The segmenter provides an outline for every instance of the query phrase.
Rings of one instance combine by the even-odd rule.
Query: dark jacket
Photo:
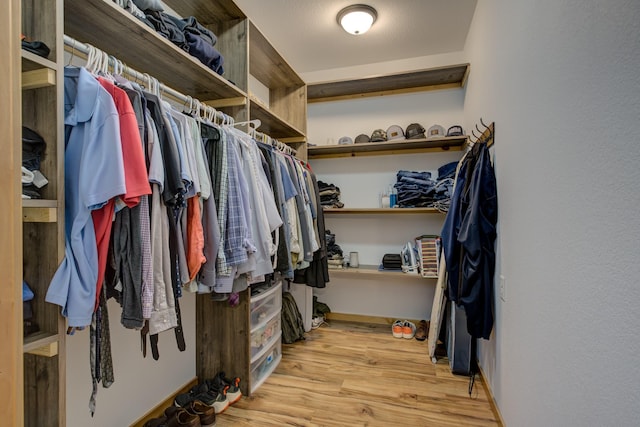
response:
[[[449,278],[447,291],[450,299],[465,308],[467,319],[467,328],[472,337],[489,339],[493,324],[493,298],[495,263],[495,248],[497,213],[498,214],[496,180],[488,149],[485,144],[476,144],[463,161],[459,174],[451,204],[442,232],[442,239]]]

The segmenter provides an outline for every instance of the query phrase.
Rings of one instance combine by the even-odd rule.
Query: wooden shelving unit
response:
[[[102,0],[65,0],[65,33],[79,41],[90,44],[114,56],[139,72],[147,73],[174,89],[185,94],[198,94],[198,99],[202,101],[228,99],[247,96],[244,90],[236,86],[204,65],[200,61],[161,36],[113,2]]]
[[[276,139],[288,139],[289,142],[301,142],[306,140],[305,133],[301,130],[296,128],[291,124],[281,118],[258,100],[250,98],[250,115],[251,119],[259,119],[262,124],[259,129],[259,131],[267,134]]]
[[[21,14],[21,30],[29,39],[43,41],[51,50],[46,59],[22,49],[18,55],[21,66],[20,81],[21,98],[15,107],[21,112],[20,124],[37,132],[44,139],[46,146],[40,165],[40,170],[47,178],[48,184],[39,190],[42,199],[29,199],[16,201],[15,205],[21,215],[21,246],[13,245],[22,266],[21,280],[25,280],[35,295],[31,303],[33,315],[31,320],[39,330],[22,338],[23,405],[14,409],[23,412],[23,423],[14,424],[8,421],[12,425],[39,426],[66,426],[66,394],[65,323],[58,306],[46,302],[45,298],[50,282],[64,255],[64,119],[63,0],[52,0],[44,2],[33,0],[23,0],[17,3]],[[19,139],[11,142],[19,149],[22,143]],[[11,285],[21,288],[21,281]],[[22,330],[22,326],[14,325],[15,329]]]
[[[151,29],[111,1],[101,0],[66,0],[65,33],[82,42],[90,44],[114,56],[138,71],[149,74],[168,86],[180,92],[198,99],[234,117],[238,120],[260,119],[262,124],[259,131],[286,142],[302,142],[306,140],[306,84],[232,1],[169,0],[165,3],[181,16],[195,16],[200,23],[210,28],[218,38],[216,47],[224,57],[224,77],[219,75]],[[248,77],[250,73],[270,90],[269,106],[248,96]]]
[[[378,266],[370,265],[361,265],[357,268],[329,269],[330,275],[343,275],[359,277],[372,277],[370,276],[384,277],[390,279],[404,280],[427,279],[437,279],[437,277],[431,278],[425,278],[418,274],[410,274],[399,271],[380,270]]]
[[[276,138],[297,137],[297,142],[305,140],[306,131],[307,101],[307,88],[305,83],[254,24],[250,22],[249,27],[249,73],[269,89],[269,97],[268,106],[263,102],[258,102],[254,99],[251,103],[251,118],[261,118],[263,125],[260,130]],[[273,125],[267,120],[269,115],[274,115]],[[290,129],[279,129],[275,125],[284,125]],[[271,134],[267,129],[273,129]]]
[[[457,64],[455,65],[395,74],[380,75],[357,79],[317,83],[308,85],[307,92],[308,102],[322,102],[378,96],[400,94],[421,91],[464,87],[470,68],[470,64]]]
[[[458,137],[446,137],[423,139],[399,140],[342,145],[308,146],[308,155],[309,159],[320,159],[346,157],[368,156],[383,155],[407,154],[450,151],[458,151],[462,150],[467,142],[467,136],[462,136]]]
[[[376,215],[381,214],[400,215],[413,214],[440,214],[443,213],[434,208],[422,208],[417,208],[324,208],[323,211],[325,215],[341,215],[374,214]]]

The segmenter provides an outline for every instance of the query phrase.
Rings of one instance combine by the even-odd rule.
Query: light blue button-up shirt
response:
[[[64,87],[65,115],[65,256],[54,276],[47,292],[46,301],[60,305],[70,327],[82,327],[90,324],[95,303],[98,268],[98,256],[91,210],[100,208],[110,199],[126,192],[118,116],[113,100],[109,94],[85,68],[66,67]]]

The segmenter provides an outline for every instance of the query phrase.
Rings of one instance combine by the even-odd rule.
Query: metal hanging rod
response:
[[[157,84],[157,88],[158,92],[168,95],[193,110],[203,106],[211,111],[223,120],[223,124],[227,124],[231,125],[247,123],[253,123],[259,126],[260,121],[255,122],[251,121],[235,123],[234,118],[203,103],[189,95],[185,95],[169,87],[153,78],[148,74],[141,73],[128,66],[113,56],[106,54],[108,58],[108,65],[122,74],[126,74],[137,81],[149,82],[150,85],[153,79]],[[92,46],[81,42],[65,34],[64,37],[64,44],[71,53],[72,57],[77,52],[81,53],[88,57],[93,49],[101,54],[103,51]],[[297,151],[291,147],[261,132],[257,132],[254,128],[250,128],[248,133],[257,139],[262,139],[279,149],[290,154],[296,155]]]
[[[185,95],[151,77],[149,74],[145,74],[131,68],[115,57],[108,54],[108,63],[114,70],[118,70],[121,74],[126,74],[137,81],[150,82],[151,78],[157,82],[158,92],[168,95],[177,101],[182,102],[185,106],[188,105],[192,108],[196,105],[207,105],[188,95]],[[76,51],[88,56],[93,48],[100,52],[104,52],[92,46],[79,41],[65,34],[64,37],[64,44],[70,49],[65,49],[71,52],[72,58]],[[214,111],[217,116],[226,121],[230,122],[234,122],[233,118],[220,111],[210,106],[206,106]]]

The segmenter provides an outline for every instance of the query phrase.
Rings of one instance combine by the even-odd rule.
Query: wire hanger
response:
[[[75,55],[76,41],[74,38],[73,41],[71,48],[71,54],[67,66],[71,66],[73,60]]]

